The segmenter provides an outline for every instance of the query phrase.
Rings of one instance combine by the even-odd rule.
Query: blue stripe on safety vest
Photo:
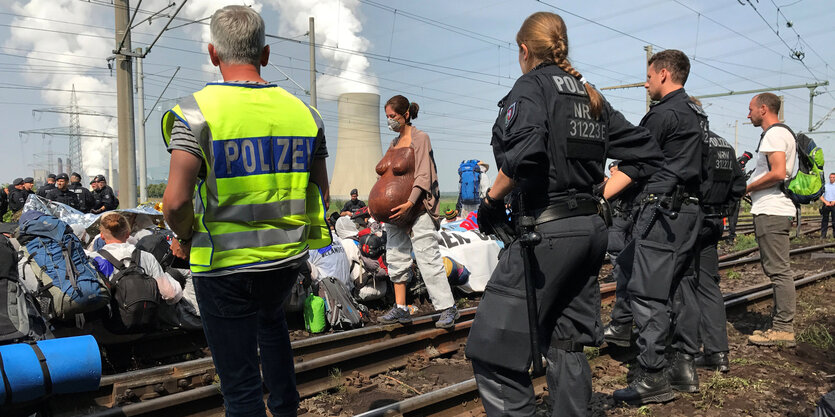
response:
[[[219,140],[214,140],[212,144],[215,158],[213,170],[217,179],[255,175],[281,173],[300,172],[308,172],[316,137],[284,137],[260,137]]]

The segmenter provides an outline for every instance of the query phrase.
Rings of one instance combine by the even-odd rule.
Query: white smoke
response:
[[[362,24],[356,12],[359,8],[359,0],[271,0],[279,14],[280,22],[280,35],[290,37],[305,33],[309,30],[309,17],[315,17],[315,43],[327,46],[317,49],[326,60],[325,64],[337,67],[338,74],[320,76],[317,80],[317,88],[319,93],[330,98],[335,98],[344,93],[351,92],[377,93],[376,78],[368,72],[370,64],[367,58],[355,53],[342,52],[333,48],[362,52],[367,51],[370,45],[369,41],[361,36]],[[334,70],[325,70],[332,73]]]
[[[26,64],[36,66],[52,65],[57,68],[72,69],[73,74],[60,71],[54,73],[24,74],[27,84],[48,88],[41,93],[44,101],[55,106],[70,106],[70,90],[75,86],[79,106],[87,106],[108,113],[115,113],[116,96],[107,92],[115,92],[115,78],[86,74],[92,68],[73,65],[78,63],[106,68],[105,58],[109,56],[115,42],[112,30],[68,24],[59,22],[72,22],[107,27],[109,22],[112,27],[113,11],[106,7],[93,7],[88,3],[76,1],[32,0],[26,2],[15,2],[10,6],[15,14],[32,17],[17,17],[11,22],[10,38],[4,43],[5,47],[28,51]],[[107,152],[106,139],[96,138],[82,138],[83,169],[89,174],[103,173],[107,163]],[[115,134],[115,123],[100,117],[80,116],[81,127]],[[60,114],[61,126],[69,126],[69,114]],[[57,32],[49,33],[38,30],[23,28],[46,28]],[[53,142],[66,143],[68,138],[64,137]],[[56,149],[58,154],[65,153],[69,149]],[[68,62],[63,64],[43,60]],[[44,128],[53,126],[38,126]]]
[[[217,10],[230,4],[230,0],[201,0],[188,2],[179,13],[185,18],[195,20],[201,20],[212,15]],[[208,44],[211,40],[210,26],[208,24],[211,19],[203,20],[206,24],[195,24],[185,27],[186,32],[195,38],[199,37],[204,43]],[[203,71],[217,74],[216,80],[222,79],[219,69],[211,64],[205,46],[202,50],[205,54],[205,60],[202,66]],[[240,2],[240,4],[247,5],[261,14],[262,7],[261,3],[248,1],[246,2]]]

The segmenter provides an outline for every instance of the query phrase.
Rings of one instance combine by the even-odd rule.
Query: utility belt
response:
[[[564,200],[551,204],[543,209],[533,211],[532,216],[534,225],[539,225],[561,219],[573,217],[597,214],[603,218],[607,225],[611,225],[611,210],[606,200],[601,197],[599,201],[590,196],[573,196]]]

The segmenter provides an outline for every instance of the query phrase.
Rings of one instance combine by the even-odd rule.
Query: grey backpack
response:
[[[0,235],[0,345],[5,344],[29,341],[36,341],[52,337],[49,326],[44,319],[32,294],[28,293],[19,280],[18,269],[18,255],[11,243],[5,236]]]
[[[319,283],[319,288],[318,295],[325,300],[326,308],[326,317],[330,327],[334,330],[348,330],[361,327],[363,324],[362,319],[363,315],[359,305],[340,282],[339,280],[333,277],[325,277]]]

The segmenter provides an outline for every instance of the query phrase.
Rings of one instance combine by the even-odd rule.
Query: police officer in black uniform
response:
[[[68,188],[69,176],[65,173],[60,173],[56,178],[56,188],[50,191],[47,195],[47,199],[67,205],[77,210],[79,209],[79,202],[76,194]]]
[[[604,342],[622,347],[627,347],[631,345],[632,312],[628,297],[626,276],[623,272],[621,264],[617,262],[617,257],[632,239],[632,231],[634,220],[632,214],[633,201],[640,190],[639,184],[632,183],[616,197],[612,199],[610,203],[612,211],[612,225],[609,229],[608,238],[608,250],[612,265],[612,277],[616,284],[616,297],[611,312],[611,323],[604,328]],[[612,173],[616,172],[619,161],[615,161],[609,166]],[[617,323],[622,323],[623,330],[615,327]]]
[[[87,214],[95,205],[95,199],[92,192],[86,188],[81,183],[81,175],[74,171],[70,176],[70,183],[68,187],[71,191],[75,193],[78,199],[79,205],[79,210]]]
[[[91,211],[91,213],[101,213],[105,211],[115,210],[119,204],[119,200],[115,195],[111,187],[107,185],[105,177],[102,175],[98,175],[93,179],[97,183],[97,187],[93,194],[95,199],[95,203],[94,207]]]
[[[0,189],[0,222],[2,222],[5,214],[8,210],[8,207],[9,197],[5,189]]]
[[[697,379],[690,374],[692,368],[683,365],[690,362],[690,356],[698,355],[695,359],[696,365],[724,372],[729,372],[728,347],[724,301],[719,286],[718,254],[717,245],[723,231],[723,219],[745,194],[746,184],[744,173],[737,161],[733,147],[725,140],[711,131],[709,135],[709,153],[707,161],[707,177],[701,186],[700,205],[704,218],[699,232],[697,270],[683,279],[674,301],[675,320],[674,343],[681,349],[676,356],[685,360],[675,360],[669,372],[671,385],[687,386],[698,389]],[[704,346],[704,355],[699,355],[702,342]]]
[[[665,158],[662,168],[650,178],[636,202],[633,238],[618,259],[628,277],[627,291],[638,332],[638,371],[628,386],[613,393],[614,400],[634,404],[669,401],[675,398],[673,387],[688,390],[692,386],[672,387],[664,371],[667,366],[665,355],[666,341],[670,327],[669,307],[679,283],[692,265],[693,251],[698,235],[695,231],[701,224],[702,215],[697,202],[704,174],[702,161],[707,157],[708,127],[707,116],[698,105],[690,101],[683,87],[690,70],[689,60],[683,52],[676,50],[666,50],[653,55],[648,62],[646,87],[651,99],[658,101],[641,121],[641,126],[647,127],[663,151]],[[695,376],[694,364],[692,360],[672,369],[689,368]],[[681,351],[685,349],[674,343],[673,348]],[[675,361],[687,359],[676,356]]]
[[[29,193],[24,188],[24,178],[16,178],[12,184],[14,188],[10,193],[9,198],[9,210],[13,213],[20,211],[24,206],[28,197]]]
[[[511,193],[513,218],[518,219],[521,198],[542,237],[528,266],[535,275],[535,294],[538,305],[538,344],[546,354],[549,391],[555,415],[585,416],[591,395],[591,373],[582,348],[601,343],[600,297],[597,279],[606,249],[607,231],[592,191],[594,185],[603,182],[606,156],[622,159],[621,173],[608,181],[604,195],[615,193],[633,178],[643,178],[656,170],[663,158],[657,145],[646,130],[632,125],[603,99],[568,62],[565,24],[557,14],[541,12],[527,18],[517,34],[520,66],[523,73],[509,94],[499,102],[500,110],[491,142],[499,169],[496,179],[479,209],[479,227],[488,234],[494,228],[507,229],[504,197]],[[488,415],[530,416],[535,414],[535,399],[528,370],[532,362],[522,251],[518,240],[505,246],[485,291],[467,342],[466,354],[471,359],[483,405]]]
[[[56,180],[56,175],[51,173],[47,176],[46,183],[42,188],[38,188],[37,195],[43,198],[46,198],[48,192],[56,188],[55,184]]]
[[[24,181],[23,186],[24,191],[26,191],[27,195],[27,199],[29,194],[36,194],[33,190],[34,186],[34,178],[32,177],[27,177],[22,181]]]

